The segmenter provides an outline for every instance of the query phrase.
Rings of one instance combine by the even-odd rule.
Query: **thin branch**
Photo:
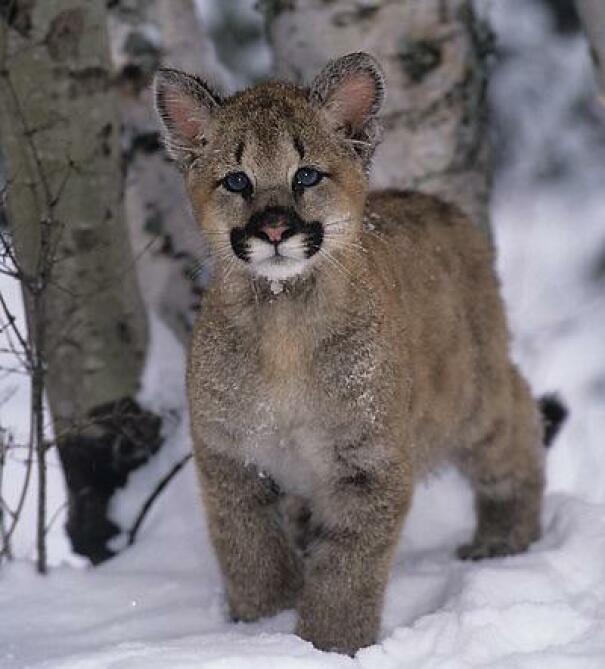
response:
[[[16,324],[16,318],[10,310],[6,302],[2,293],[0,291],[0,306],[1,306],[5,316],[7,324],[17,338],[22,349],[29,357],[30,347]]]
[[[191,452],[176,463],[168,473],[159,481],[154,489],[143,505],[132,527],[128,532],[128,546],[133,545],[136,540],[137,534],[149,511],[158,497],[174,477],[192,457]]]
[[[32,444],[28,444],[28,456],[26,462],[26,469],[25,476],[19,498],[13,514],[11,523],[5,534],[5,541],[0,555],[7,556],[10,545],[10,541],[16,529],[24,506],[31,479],[31,475],[33,466],[33,453]]]
[[[46,535],[52,528],[57,519],[59,518],[61,513],[64,511],[67,506],[67,502],[63,502],[55,511],[49,520],[46,526],[45,531]]]
[[[0,365],[0,372],[1,372],[7,375],[14,374],[23,374],[28,375],[29,371],[21,367],[12,367]]]
[[[1,506],[3,512],[7,513],[11,518],[15,518],[15,513],[10,507],[8,503],[0,496],[0,508]],[[4,458],[3,462],[3,466],[4,466],[5,460],[5,455],[1,456]]]
[[[10,244],[6,238],[8,236],[6,232],[0,232],[0,242],[2,246],[3,255],[9,258],[9,259],[15,268],[16,271],[20,271],[17,259],[12,248]]]
[[[0,556],[6,556],[7,559],[12,559],[12,555],[10,539],[7,535],[5,520],[5,513],[7,513],[12,517],[12,510],[4,503],[3,492],[4,472],[5,468],[7,445],[10,438],[5,430],[0,427],[0,536],[2,543],[0,550]]]
[[[21,125],[21,133],[25,140],[34,163],[38,179],[43,191],[46,213],[43,219],[52,220],[52,209],[53,195],[44,170],[42,161],[32,135],[31,130],[26,120],[25,113],[9,72],[9,70],[3,69],[1,74],[15,109],[18,120]]]
[[[0,274],[4,275],[17,280],[21,280],[21,276],[17,271],[13,270],[6,269],[2,267],[0,267]]]
[[[23,276],[21,283],[31,302],[31,313],[28,318],[29,344],[18,327],[15,318],[0,292],[0,303],[9,327],[6,333],[9,346],[14,347],[10,334],[15,336],[26,356],[31,379],[30,392],[30,430],[26,474],[17,508],[7,535],[9,540],[17,525],[30,483],[34,454],[38,477],[36,539],[38,572],[47,573],[46,542],[46,498],[47,494],[46,473],[46,444],[44,440],[44,394],[46,377],[46,292],[53,268],[53,251],[52,237],[55,226],[54,209],[70,175],[68,170],[55,196],[53,196],[34,137],[36,132],[29,126],[21,100],[13,83],[9,70],[3,61],[0,65],[0,77],[8,94],[14,115],[20,127],[20,133],[30,158],[32,200],[43,213],[39,218],[40,226],[39,246],[33,274],[28,277]],[[16,269],[20,269],[10,245],[2,234],[2,246],[5,257],[9,258]],[[40,187],[43,203],[41,208],[39,198]]]

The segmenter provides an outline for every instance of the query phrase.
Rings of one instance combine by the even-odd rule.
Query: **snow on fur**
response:
[[[579,39],[557,40],[548,36],[548,26],[532,2],[511,0],[493,5],[503,43],[518,55],[498,69],[493,81],[495,102],[504,123],[520,133],[495,192],[494,213],[501,276],[515,340],[515,354],[537,393],[558,390],[570,406],[570,419],[548,455],[548,492],[544,506],[544,537],[525,555],[465,564],[453,558],[454,547],[471,535],[473,519],[470,493],[460,477],[449,471],[418,488],[395,559],[385,604],[380,642],[350,658],[318,651],[292,634],[295,619],[293,611],[253,624],[227,623],[219,570],[210,547],[193,467],[188,465],[160,498],[141,530],[137,544],[97,569],[86,568],[69,553],[59,518],[50,532],[49,545],[53,569],[47,579],[36,576],[32,565],[34,504],[27,506],[25,522],[15,539],[16,561],[0,569],[0,668],[5,669],[188,669],[320,669],[463,669],[473,668],[600,669],[605,666],[605,362],[604,350],[605,308],[602,288],[588,278],[588,268],[605,246],[603,183],[603,169],[585,126],[570,124],[566,108],[579,90],[588,91],[590,70],[587,52]],[[143,397],[156,408],[182,410],[184,355],[165,329],[154,320],[152,352]],[[149,489],[189,447],[186,417],[167,422],[167,443],[155,460],[132,475],[127,488],[115,500],[113,514],[126,528],[130,525]],[[15,376],[0,389],[15,385],[17,393],[0,407],[0,422],[22,435],[27,426],[27,386]],[[555,182],[538,182],[539,156],[554,143],[570,170]],[[56,460],[50,461],[51,512],[62,504],[62,479]],[[12,459],[7,477],[9,489],[17,491],[23,465]],[[2,281],[3,294],[18,307],[18,289]],[[541,91],[530,107],[524,101],[529,90]]]

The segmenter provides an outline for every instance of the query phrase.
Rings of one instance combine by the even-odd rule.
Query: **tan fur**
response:
[[[456,208],[426,195],[409,192],[368,193],[364,162],[301,88],[271,82],[229,98],[213,114],[205,145],[185,175],[197,218],[215,252],[215,274],[193,335],[188,367],[188,385],[195,454],[201,475],[211,534],[225,577],[228,601],[233,618],[249,621],[295,605],[299,614],[298,633],[320,648],[352,652],[376,641],[391,558],[416,481],[445,462],[454,462],[469,479],[477,494],[478,529],[472,542],[460,550],[461,556],[475,558],[521,552],[538,536],[543,457],[538,413],[525,383],[509,359],[506,326],[490,249],[484,238]],[[277,285],[255,274],[229,251],[229,231],[269,203],[295,207],[303,219],[325,222],[324,254],[315,254],[303,273]],[[233,166],[238,143],[245,143],[241,163],[255,178],[255,195],[249,202],[215,185]],[[318,165],[331,175],[295,202],[289,184],[299,164]],[[295,135],[305,146],[303,163],[292,144]]]

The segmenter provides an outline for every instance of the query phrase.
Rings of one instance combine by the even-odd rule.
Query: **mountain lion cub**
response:
[[[221,99],[196,77],[166,68],[156,78],[157,107],[163,122],[168,150],[183,170],[194,211],[214,257],[214,271],[193,336],[188,367],[188,388],[195,455],[201,478],[211,535],[222,570],[232,619],[250,621],[295,606],[298,612],[297,633],[319,648],[351,653],[376,641],[389,568],[416,481],[445,461],[453,462],[474,486],[478,523],[473,539],[459,549],[459,557],[474,559],[520,553],[539,537],[543,474],[543,429],[537,406],[509,356],[507,329],[490,247],[482,235],[457,208],[426,194],[396,190],[368,193],[368,167],[380,133],[377,116],[385,91],[380,66],[368,55],[356,52],[329,63],[307,89],[272,81]]]

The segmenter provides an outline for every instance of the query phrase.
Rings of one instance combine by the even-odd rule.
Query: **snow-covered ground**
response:
[[[601,669],[605,666],[605,271],[596,279],[599,257],[605,265],[605,167],[602,132],[595,131],[595,120],[582,120],[577,106],[590,110],[590,70],[585,45],[578,38],[552,39],[543,18],[527,0],[500,0],[492,6],[509,57],[495,72],[493,96],[508,147],[494,195],[494,218],[501,276],[514,336],[516,356],[537,393],[557,389],[571,408],[571,417],[549,455],[543,538],[524,556],[465,564],[452,557],[455,546],[470,535],[473,520],[470,495],[464,483],[451,471],[419,487],[396,556],[385,604],[380,644],[360,651],[354,659],[318,651],[292,634],[295,618],[292,611],[251,625],[226,623],[219,571],[209,543],[192,465],[187,465],[157,502],[141,531],[137,544],[100,568],[86,568],[68,552],[59,518],[50,531],[51,574],[44,578],[36,575],[31,562],[33,509],[29,509],[14,546],[18,559],[0,568],[0,668],[127,669],[361,668],[366,669],[498,668]],[[183,405],[183,353],[160,323],[154,321],[151,360],[145,386],[147,400],[164,409]],[[185,417],[168,426],[167,443],[155,460],[131,477],[128,488],[115,499],[114,515],[127,528],[153,484],[189,447]],[[0,424],[22,436],[27,422],[24,380],[14,375],[0,380]],[[51,461],[51,513],[62,505],[60,472]],[[16,492],[24,466],[13,458],[6,482]],[[2,291],[17,304],[18,291],[2,282]],[[13,384],[17,392],[3,405],[1,399]]]

